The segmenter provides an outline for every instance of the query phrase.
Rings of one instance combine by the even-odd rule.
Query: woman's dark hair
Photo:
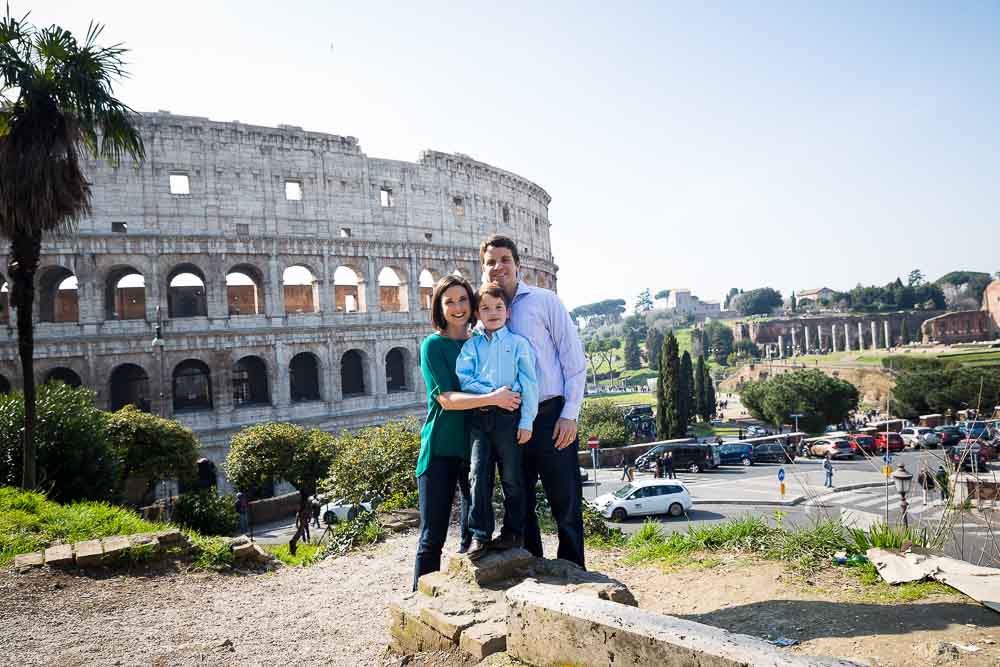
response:
[[[444,316],[442,302],[444,293],[453,286],[461,286],[467,291],[469,302],[469,325],[473,326],[476,322],[474,311],[476,300],[475,292],[467,280],[457,275],[446,275],[437,282],[433,290],[431,302],[431,317],[434,327],[439,331],[446,331],[448,324]]]

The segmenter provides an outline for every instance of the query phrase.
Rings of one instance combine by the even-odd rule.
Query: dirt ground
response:
[[[401,661],[384,650],[388,640],[387,599],[409,588],[416,535],[413,531],[368,550],[306,568],[285,568],[270,574],[185,574],[173,568],[95,575],[37,571],[26,574],[0,571],[0,665],[293,665],[399,665]],[[958,595],[940,595],[909,604],[883,605],[860,601],[860,585],[831,568],[805,579],[777,563],[748,561],[734,557],[703,567],[669,572],[658,566],[625,566],[616,554],[591,552],[589,565],[621,580],[633,590],[641,607],[760,637],[788,637],[802,642],[789,651],[862,659],[873,665],[1000,665],[1000,640],[1000,616]],[[408,664],[448,667],[464,662],[452,655],[423,656]],[[977,647],[980,651],[969,654],[952,648],[938,656],[937,645],[943,641]]]

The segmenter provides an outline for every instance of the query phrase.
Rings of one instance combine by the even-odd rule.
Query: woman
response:
[[[505,387],[484,395],[462,393],[455,370],[457,358],[464,343],[470,336],[470,327],[473,323],[474,291],[468,281],[451,274],[441,279],[434,288],[431,303],[431,316],[435,332],[426,338],[421,345],[421,369],[426,383],[428,400],[428,415],[421,431],[421,446],[416,470],[418,485],[421,531],[415,563],[413,591],[421,575],[440,570],[440,559],[448,528],[456,485],[464,474],[467,478],[470,450],[464,411],[482,407],[495,406],[511,411],[520,406],[520,395]]]

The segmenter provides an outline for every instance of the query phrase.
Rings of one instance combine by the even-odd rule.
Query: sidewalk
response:
[[[760,505],[793,506],[827,494],[883,485],[885,483],[870,472],[844,469],[834,471],[834,489],[823,486],[824,476],[820,461],[807,461],[787,464],[783,466],[773,466],[773,476],[741,477],[693,483],[689,487],[694,503],[704,505]],[[785,496],[781,495],[779,490],[778,471],[782,467],[785,472]]]

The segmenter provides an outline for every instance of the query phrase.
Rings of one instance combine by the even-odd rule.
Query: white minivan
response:
[[[681,516],[691,508],[693,504],[688,489],[683,483],[673,479],[654,479],[634,482],[623,486],[613,493],[605,494],[591,501],[595,508],[606,518],[621,522],[631,516],[666,514],[675,517]]]
[[[900,434],[906,446],[916,449],[922,447],[933,447],[939,445],[940,439],[935,431],[928,427],[918,427],[906,427],[900,430]]]

